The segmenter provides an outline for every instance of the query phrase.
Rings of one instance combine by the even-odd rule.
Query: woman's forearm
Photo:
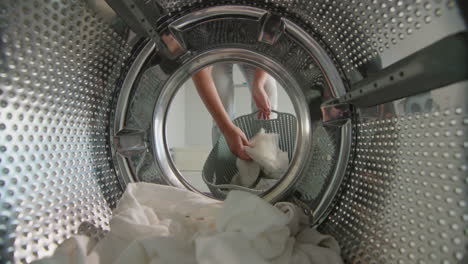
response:
[[[259,68],[256,68],[254,74],[254,79],[253,86],[255,87],[251,87],[255,89],[264,88],[264,85],[267,79],[268,75],[266,72]]]
[[[224,133],[226,129],[231,128],[233,124],[224,108],[224,107],[220,99],[211,75],[211,66],[201,70],[193,75],[192,79],[199,94],[206,107],[212,116],[216,123],[219,129]]]

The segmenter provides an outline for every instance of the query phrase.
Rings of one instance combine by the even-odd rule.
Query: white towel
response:
[[[297,264],[322,263],[341,264],[338,245],[332,237],[323,235],[305,225],[295,238],[291,233],[291,223],[297,219],[294,212],[301,212],[294,205],[282,203],[275,207],[258,197],[248,193],[239,191],[231,191],[221,208],[222,203],[192,192],[171,187],[145,183],[131,183],[114,211],[109,233],[97,245],[87,237],[77,236],[67,240],[59,246],[52,257],[41,260],[35,263],[71,263],[82,264],[106,263],[196,264],[215,264],[220,263],[235,264],[248,263]]]

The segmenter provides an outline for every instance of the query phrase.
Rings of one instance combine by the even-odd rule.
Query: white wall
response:
[[[193,82],[190,80],[185,83],[186,91],[186,96],[185,100],[186,104],[186,132],[185,130],[186,144],[189,146],[211,146],[211,136],[212,120],[211,116],[205,107],[201,99],[198,94]]]
[[[168,114],[168,120],[166,128],[166,133],[167,142],[170,148],[180,148],[185,146],[186,142],[185,138],[186,138],[185,132],[186,130],[186,106],[185,102],[186,96],[186,89],[179,89],[170,106]]]

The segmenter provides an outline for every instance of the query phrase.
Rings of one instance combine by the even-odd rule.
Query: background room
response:
[[[199,96],[192,80],[188,79],[180,88],[173,100],[169,109],[167,118],[166,137],[168,146],[173,160],[180,173],[197,189],[204,192],[209,190],[203,181],[201,175],[204,163],[212,148],[212,134],[213,120]],[[235,90],[235,117],[246,115],[252,113],[251,108],[251,93],[247,83],[240,71],[238,66],[234,64],[233,71],[233,78]],[[286,113],[295,114],[294,107],[288,95],[278,82],[278,107],[277,111]]]

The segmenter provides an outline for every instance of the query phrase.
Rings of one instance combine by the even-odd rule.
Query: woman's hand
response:
[[[233,125],[223,131],[223,134],[232,153],[234,154],[241,159],[244,160],[250,161],[251,159],[247,154],[244,149],[244,146],[250,146],[250,144],[247,139],[244,133],[236,126],[232,124]]]
[[[258,118],[261,119],[268,119],[270,118],[271,108],[269,100],[269,98],[263,87],[263,84],[262,86],[258,85],[255,85],[252,89],[252,93],[253,99],[259,111],[258,114]]]

